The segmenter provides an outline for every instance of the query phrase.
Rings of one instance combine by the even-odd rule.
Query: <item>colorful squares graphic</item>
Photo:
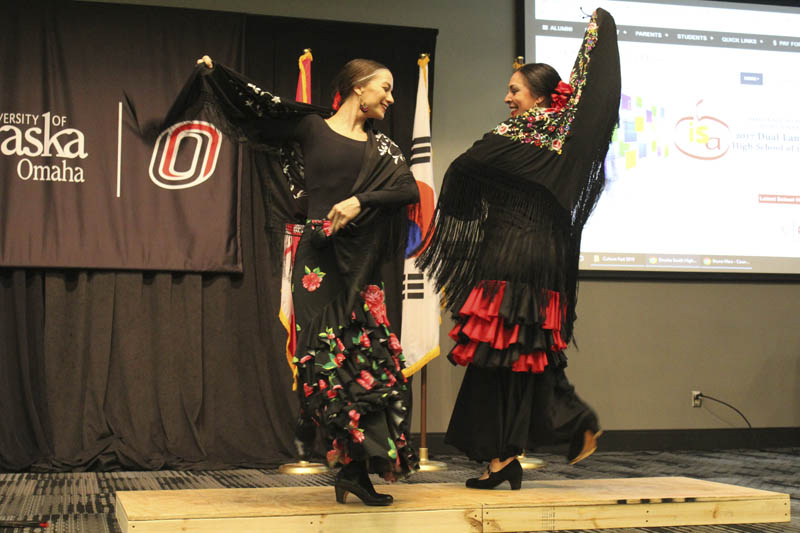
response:
[[[644,130],[644,118],[642,117],[636,117],[635,120],[635,131],[638,132],[643,132]]]
[[[624,136],[623,141],[626,142],[636,142],[637,136],[635,125],[634,121],[625,120],[623,123],[623,132]]]
[[[625,168],[628,169],[634,168],[636,166],[637,158],[637,152],[634,150],[629,150],[625,155]]]
[[[624,94],[621,94],[620,108],[624,110],[630,110],[631,108],[631,97]]]

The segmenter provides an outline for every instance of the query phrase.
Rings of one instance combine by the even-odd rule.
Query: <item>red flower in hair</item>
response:
[[[551,94],[551,107],[547,110],[553,111],[557,111],[563,108],[567,103],[569,97],[573,94],[572,86],[560,80],[555,89],[555,92]]]

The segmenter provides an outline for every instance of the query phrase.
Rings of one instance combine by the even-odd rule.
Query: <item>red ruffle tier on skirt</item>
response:
[[[539,373],[543,372],[548,363],[547,349],[556,352],[562,352],[567,346],[561,336],[561,324],[567,308],[561,303],[560,293],[546,290],[538,309],[539,322],[532,324],[510,322],[501,313],[501,307],[506,294],[507,282],[498,280],[493,291],[482,284],[474,287],[459,313],[460,321],[448,334],[458,343],[449,354],[449,358],[452,362],[465,366],[473,362],[476,351],[482,343],[488,343],[490,350],[505,351],[512,346],[519,343],[521,328],[530,327],[539,327],[547,333],[546,338],[552,341],[550,345],[537,348],[521,354],[511,365],[512,371]]]

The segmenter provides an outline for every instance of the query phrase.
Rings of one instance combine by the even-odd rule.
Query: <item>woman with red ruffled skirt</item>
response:
[[[512,490],[521,488],[522,469],[516,457],[524,450],[547,444],[568,443],[567,459],[573,464],[594,452],[600,431],[597,414],[579,398],[565,374],[567,359],[564,352],[572,338],[577,298],[577,273],[582,229],[604,186],[604,161],[618,116],[620,92],[619,60],[614,19],[600,8],[591,19],[568,83],[562,82],[557,72],[547,64],[525,64],[512,75],[505,100],[512,115],[453,162],[444,177],[433,226],[417,264],[434,278],[457,322],[450,335],[457,343],[448,356],[452,363],[467,366],[445,439],[473,460],[490,463],[482,476],[467,480],[467,487],[489,489],[509,480]]]

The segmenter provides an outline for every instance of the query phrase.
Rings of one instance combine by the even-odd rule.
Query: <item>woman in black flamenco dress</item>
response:
[[[452,414],[445,442],[457,447],[473,460],[490,463],[483,475],[466,481],[469,488],[492,488],[507,480],[513,489],[520,489],[522,469],[516,458],[523,450],[546,444],[569,443],[567,458],[572,464],[593,453],[600,430],[596,413],[578,397],[564,372],[567,361],[564,352],[572,337],[577,291],[577,273],[582,229],[604,186],[603,164],[617,119],[620,94],[619,58],[614,20],[608,13],[598,8],[589,24],[568,84],[560,80],[558,73],[547,64],[527,64],[513,73],[505,99],[512,115],[453,162],[445,175],[428,244],[417,263],[435,279],[457,321],[450,335],[457,343],[447,358],[467,368]]]
[[[300,438],[313,425],[319,425],[330,446],[326,456],[330,465],[343,464],[336,480],[336,499],[342,504],[350,492],[369,505],[391,505],[392,495],[376,493],[367,473],[377,473],[390,480],[406,477],[418,467],[418,460],[410,444],[410,388],[402,372],[404,365],[402,350],[387,318],[383,285],[377,273],[385,257],[396,257],[406,242],[407,205],[419,201],[417,185],[398,147],[389,138],[369,128],[372,119],[380,120],[393,102],[391,72],[380,63],[359,59],[348,62],[337,77],[335,112],[280,99],[205,56],[201,61],[207,66],[198,77],[198,91],[231,131],[256,149],[277,150],[262,170],[265,199],[269,213],[267,227],[279,239],[288,223],[299,236],[291,279],[297,346],[294,354],[301,405]],[[301,219],[286,220],[291,208],[300,211]],[[291,207],[280,212],[287,199]]]

